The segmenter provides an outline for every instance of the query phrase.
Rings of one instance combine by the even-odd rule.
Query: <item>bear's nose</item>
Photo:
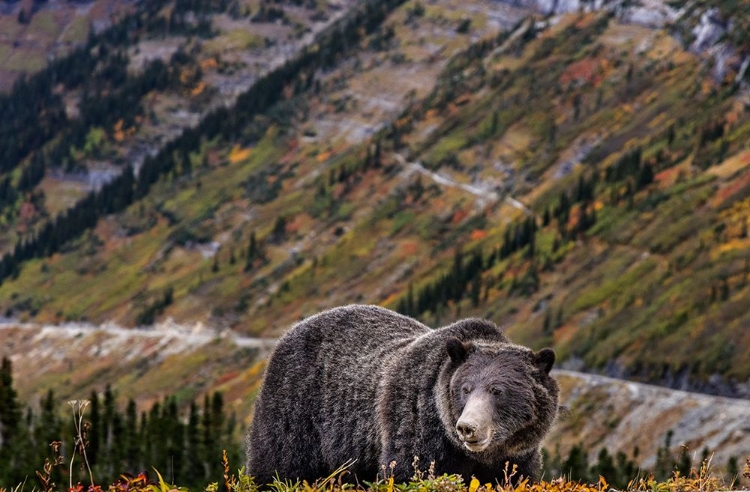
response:
[[[456,428],[460,438],[465,441],[471,440],[474,438],[477,428],[477,426],[471,423],[467,422],[461,422],[461,421],[457,423]]]

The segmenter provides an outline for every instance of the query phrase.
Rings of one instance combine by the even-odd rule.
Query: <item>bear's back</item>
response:
[[[305,319],[291,328],[279,342],[279,346],[289,345],[294,346],[296,350],[304,350],[309,353],[323,347],[338,354],[355,352],[362,355],[378,352],[409,341],[432,331],[427,326],[413,319],[375,305],[349,305],[328,310]]]
[[[277,471],[282,477],[313,480],[326,475],[349,460],[356,460],[349,472],[371,480],[377,473],[380,448],[375,410],[378,382],[382,379],[387,360],[402,347],[431,330],[415,320],[376,306],[351,305],[329,310],[305,319],[293,327],[281,338],[268,364],[263,384],[255,408],[255,414],[248,441],[248,470],[262,481],[269,481]]]

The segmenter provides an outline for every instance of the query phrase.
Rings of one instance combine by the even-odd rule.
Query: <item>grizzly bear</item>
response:
[[[513,481],[522,476],[537,480],[541,465],[540,444],[558,413],[558,384],[549,374],[556,357],[551,349],[536,351],[511,343],[491,321],[468,319],[434,330],[411,318],[376,306],[354,305],[332,309],[301,321],[280,339],[268,363],[247,439],[247,474],[256,477],[256,483],[270,484],[274,478],[313,481],[327,476],[344,464],[349,464],[347,481],[372,481],[391,472],[397,481],[406,481],[414,474],[413,463],[416,456],[423,465],[434,463],[436,473],[459,473],[466,479],[474,476],[484,483],[505,482],[505,474],[517,466]]]

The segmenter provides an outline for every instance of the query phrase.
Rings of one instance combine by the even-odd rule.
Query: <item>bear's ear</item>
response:
[[[556,357],[555,353],[552,349],[544,348],[538,352],[534,353],[534,362],[536,366],[543,370],[548,374],[551,370],[554,364]]]
[[[474,348],[473,344],[469,342],[465,343],[454,337],[446,339],[446,346],[447,352],[451,360],[456,363],[460,363],[463,362]]]

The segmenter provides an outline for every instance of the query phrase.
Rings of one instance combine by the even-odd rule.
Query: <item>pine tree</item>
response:
[[[97,466],[99,455],[103,440],[102,438],[103,434],[99,396],[96,391],[92,391],[90,398],[90,412],[89,417],[91,424],[91,428],[89,434],[89,447],[87,451],[88,459],[92,466]]]
[[[216,448],[216,436],[213,431],[214,427],[212,420],[213,414],[211,410],[210,401],[207,393],[204,397],[201,425],[202,440],[201,452],[202,450],[201,458],[208,475],[210,481],[213,477],[213,468],[208,464],[213,462],[215,458]]]
[[[578,480],[585,481],[589,481],[589,468],[587,455],[581,444],[577,444],[572,447],[567,458],[561,465],[563,475],[574,481]]]
[[[665,438],[664,445],[658,448],[657,452],[654,475],[657,480],[665,480],[671,476],[674,464],[670,451],[673,432],[671,429],[666,433]]]
[[[630,460],[624,452],[619,451],[616,456],[616,461],[617,473],[616,480],[612,480],[612,485],[623,490],[627,488],[628,484],[631,480],[635,479],[638,472],[638,467],[634,461]],[[637,457],[638,449],[636,448],[633,453],[634,457]]]
[[[138,427],[138,416],[136,402],[131,398],[127,402],[124,430],[123,436],[124,456],[126,471],[136,474],[145,464],[141,464],[141,449],[139,444]]]
[[[481,279],[482,279],[480,274],[475,274],[472,280],[471,289],[471,299],[473,307],[478,307],[480,303],[481,289]]]
[[[677,460],[674,465],[675,470],[679,472],[681,476],[685,477],[689,476],[692,466],[692,462],[689,454],[687,446],[682,446]]]
[[[249,271],[253,268],[255,261],[263,259],[263,252],[261,247],[256,238],[255,230],[251,232],[246,258],[245,271]]]
[[[226,443],[224,434],[226,421],[225,421],[223,395],[219,392],[217,392],[212,395],[211,402],[211,409],[212,415],[211,422],[213,426],[212,432],[217,436],[218,443],[222,445]]]
[[[287,218],[284,216],[278,216],[275,222],[271,235],[273,242],[277,243],[281,242],[285,239],[286,235]]]
[[[113,448],[117,446],[114,441],[114,433],[115,415],[117,412],[115,395],[110,385],[107,383],[103,396],[101,419],[101,423],[99,428],[100,436],[99,469],[107,476],[111,476],[116,473],[114,460],[115,452]]]
[[[165,453],[155,465],[169,472],[170,479],[174,477],[176,469],[181,471],[182,467],[185,445],[184,427],[180,419],[177,403],[175,397],[171,397],[166,399],[163,406],[161,418],[162,424],[165,430]]]
[[[731,482],[735,482],[736,483],[739,479],[740,470],[738,460],[736,456],[731,456],[728,461],[727,466],[727,473]]]
[[[198,405],[193,401],[191,401],[186,430],[186,440],[185,447],[186,459],[183,463],[183,478],[186,484],[200,484],[208,479],[202,458],[203,454],[200,430],[200,415]]]
[[[406,300],[405,309],[405,314],[411,316],[415,316],[419,314],[415,305],[413,288],[413,284],[410,282],[408,286],[407,296]]]
[[[144,460],[153,466],[159,466],[154,464],[162,463],[162,459],[166,454],[167,434],[167,430],[163,424],[161,416],[161,403],[157,401],[152,406],[148,413],[146,432],[147,434],[145,438],[149,445],[149,449],[144,455]]]
[[[15,456],[16,448],[20,434],[22,417],[21,408],[17,398],[17,393],[13,386],[12,365],[9,358],[3,357],[0,369],[0,478],[15,478],[13,472],[18,463]]]
[[[599,452],[596,464],[592,468],[590,477],[596,479],[601,476],[608,480],[615,480],[616,474],[616,469],[613,458],[609,453],[606,448],[602,448]]]
[[[11,441],[14,433],[18,429],[21,419],[21,412],[19,403],[17,399],[17,393],[13,386],[12,364],[9,358],[3,357],[0,369],[0,441],[6,443]]]
[[[543,323],[543,335],[548,336],[552,335],[553,331],[550,308],[545,311],[545,315]]]
[[[36,451],[38,455],[32,464],[43,463],[45,458],[49,457],[50,443],[63,441],[62,424],[58,415],[56,402],[54,391],[50,389],[41,403],[41,413],[38,422],[33,423],[33,432]],[[61,483],[62,478],[61,469],[58,467],[53,467],[52,480],[56,483]]]

